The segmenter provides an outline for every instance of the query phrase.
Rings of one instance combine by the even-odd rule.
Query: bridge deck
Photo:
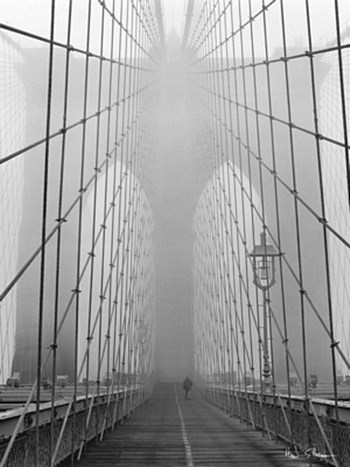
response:
[[[198,396],[194,395],[190,401],[184,400],[180,385],[165,385],[157,386],[154,396],[118,429],[109,433],[103,443],[90,443],[86,456],[75,465],[83,467],[101,466],[106,467],[113,466],[126,467],[153,466],[172,467],[209,466],[213,467],[236,466],[244,467],[249,466],[287,466],[316,465],[309,462],[303,464],[284,457],[284,446],[264,438],[261,433],[254,432],[238,421],[229,417],[214,407],[209,405]]]

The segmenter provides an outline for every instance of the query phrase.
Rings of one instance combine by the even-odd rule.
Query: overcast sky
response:
[[[36,34],[48,36],[50,21],[50,0],[0,0],[0,21]],[[309,0],[311,12],[314,40],[323,42],[327,39],[334,37],[335,28],[334,15],[334,0]],[[306,31],[305,0],[284,0],[288,45],[296,44],[305,45],[307,40]],[[181,36],[183,29],[187,0],[163,0],[165,30],[167,34],[173,27]],[[76,47],[84,42],[85,33],[86,13],[88,0],[73,0],[75,14],[74,29],[73,35]],[[58,0],[56,4],[56,39],[65,42],[68,0]],[[280,21],[280,2],[276,2],[268,11],[269,28],[272,42],[276,36],[276,45],[280,41],[281,33],[279,25]],[[342,25],[350,24],[350,0],[339,0],[341,19]],[[99,2],[94,0],[93,5],[96,25],[93,29],[96,33],[96,40],[98,43],[98,20],[101,9]],[[261,11],[261,0],[252,0],[253,12]],[[242,2],[243,16],[247,17],[247,8],[248,2]],[[30,46],[35,46],[33,42]]]
[[[164,13],[165,29],[168,33],[171,29],[176,29],[180,35],[183,30],[184,21],[186,6],[186,0],[163,0]]]
[[[0,22],[14,25],[21,28],[30,30],[39,34],[47,34],[48,30],[48,22],[50,11],[51,0],[0,0]],[[162,0],[163,2],[165,27],[168,33],[173,27],[180,33],[182,32],[186,0]],[[67,11],[68,0],[59,0],[56,4],[56,12],[60,18],[61,14]],[[88,4],[88,0],[75,0],[73,3],[75,9],[82,10]]]

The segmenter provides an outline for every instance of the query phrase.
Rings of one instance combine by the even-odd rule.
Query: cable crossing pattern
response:
[[[20,244],[6,247],[14,256],[1,285],[1,319],[7,322],[8,332],[1,332],[1,341],[12,338],[8,353],[2,352],[1,375],[2,383],[23,388],[24,410],[13,420],[11,428],[3,427],[10,440],[1,447],[2,465],[54,465],[68,455],[80,457],[88,441],[97,436],[102,439],[106,431],[149,396],[154,371],[153,346],[154,309],[153,214],[143,188],[144,167],[154,137],[152,123],[153,68],[159,59],[161,36],[153,2],[91,1],[80,7],[71,0],[67,6],[51,1],[49,35],[43,36],[3,24],[1,28],[2,56],[9,62],[8,87],[13,74],[12,84],[20,102],[10,112],[18,119],[11,131],[16,131],[16,142],[2,145],[1,175],[8,178],[2,205],[10,198],[3,220],[12,230],[12,242]],[[12,375],[8,360],[16,347],[11,327],[16,317],[12,304],[17,294],[17,343]],[[11,69],[17,61],[40,67],[30,77]],[[21,216],[21,202],[25,209],[33,211],[32,201],[36,213],[29,220],[25,212],[20,222],[28,235],[24,243],[15,215]],[[24,136],[22,116],[26,111],[28,120],[40,117],[45,124],[38,124]],[[58,20],[64,14],[66,23],[65,38],[57,26]],[[25,82],[27,97],[23,96],[18,83]],[[50,400],[55,402],[44,407],[43,402]],[[30,429],[26,439],[21,434]],[[29,173],[33,177],[22,183]],[[16,186],[16,197],[11,193]],[[6,97],[11,93],[5,87]],[[17,248],[19,252],[15,271]]]
[[[349,97],[347,82],[349,37],[345,24],[347,9],[336,2],[329,9],[335,25],[333,45],[317,40],[313,30],[315,9],[307,0],[293,12],[284,1],[243,2],[202,0],[197,2],[188,41],[187,58],[192,71],[201,117],[202,154],[207,156],[207,181],[199,202],[195,219],[195,356],[197,370],[207,390],[209,399],[231,413],[274,436],[280,436],[305,450],[313,446],[337,465],[346,465],[350,457],[346,444],[348,430],[342,428],[340,412],[343,389],[339,384],[349,369],[348,312],[347,276],[349,255],[349,202],[349,157],[347,104]],[[324,419],[319,417],[320,409],[314,401],[318,394],[314,392],[320,378],[327,381],[334,400]],[[299,47],[287,41],[294,15],[303,23]],[[303,398],[302,408],[297,409],[295,394]],[[337,115],[336,120],[329,124],[330,115]],[[321,71],[327,76],[322,82]],[[328,96],[332,91],[335,101]]]
[[[147,190],[156,146],[160,148],[159,113],[162,92],[176,86],[176,99],[186,99],[186,119],[176,118],[178,135],[188,123],[195,146],[190,164],[197,166],[202,192],[195,201],[193,259],[194,307],[194,378],[207,400],[271,438],[282,439],[290,445],[287,456],[307,455],[340,467],[350,465],[348,406],[350,378],[350,296],[347,284],[350,273],[350,171],[349,148],[350,59],[349,4],[344,0],[324,2],[273,0],[190,0],[184,4],[184,29],[179,40],[167,30],[162,0],[96,0],[59,2],[52,0],[39,12],[48,28],[23,27],[19,19],[0,22],[0,215],[0,380],[2,401],[0,417],[0,465],[56,465],[63,460],[80,460],[92,439],[101,440],[150,396],[156,380],[155,347],[156,276],[153,239],[156,222]],[[181,419],[188,465],[194,465],[184,426]],[[181,80],[161,83],[169,70]],[[320,26],[319,17],[329,18],[329,24]]]

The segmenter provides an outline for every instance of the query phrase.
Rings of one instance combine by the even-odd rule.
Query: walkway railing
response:
[[[270,439],[277,438],[281,439],[296,447],[296,452],[304,453],[308,452],[332,465],[345,466],[350,465],[350,447],[349,443],[350,431],[349,406],[348,402],[338,402],[338,408],[340,420],[338,424],[335,415],[335,405],[334,401],[318,398],[308,401],[304,397],[295,395],[291,396],[280,394],[264,394],[253,392],[237,391],[231,388],[216,386],[207,386],[205,390],[206,399],[226,412],[230,415],[250,424],[255,429],[264,431]]]
[[[3,439],[0,443],[0,455],[1,465],[29,467],[35,464],[42,466],[56,465],[63,460],[73,455],[80,459],[87,443],[93,439],[102,440],[107,430],[112,429],[125,417],[134,411],[149,395],[145,387],[137,384],[108,393],[107,389],[98,396],[92,394],[86,399],[84,395],[78,397],[74,405],[71,398],[59,399],[55,404],[54,436],[52,438],[51,415],[51,402],[40,404],[40,420],[38,457],[35,461],[36,431],[35,426],[36,408],[35,403],[27,412],[21,425],[20,431],[13,444],[9,450],[9,441],[13,430],[24,409],[17,409],[6,413],[1,419],[1,434]]]

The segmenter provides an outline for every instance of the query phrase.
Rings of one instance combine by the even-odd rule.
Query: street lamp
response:
[[[276,283],[275,270],[275,258],[281,254],[277,252],[274,247],[266,242],[266,234],[264,230],[260,235],[260,244],[255,246],[249,255],[253,260],[254,284],[263,291],[263,362],[263,372],[265,389],[270,388],[271,382],[271,370],[269,354],[268,335],[268,314],[269,310],[267,305],[268,301],[268,290]]]

